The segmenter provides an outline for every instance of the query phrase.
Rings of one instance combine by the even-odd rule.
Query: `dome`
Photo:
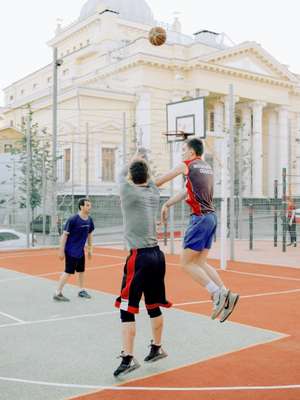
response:
[[[154,21],[153,15],[151,10],[145,0],[87,0],[83,7],[82,7],[79,19],[83,20],[96,13],[98,7],[108,9],[119,12],[121,18],[132,21],[144,24],[152,25]]]

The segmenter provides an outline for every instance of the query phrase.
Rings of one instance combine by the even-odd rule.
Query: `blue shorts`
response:
[[[188,248],[196,251],[200,251],[211,248],[213,239],[216,231],[217,225],[217,218],[216,213],[212,212],[201,216],[193,215],[191,217],[190,222],[185,233],[183,245],[184,249]]]

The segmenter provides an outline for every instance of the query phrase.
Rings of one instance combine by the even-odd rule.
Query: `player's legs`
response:
[[[70,275],[74,275],[76,267],[76,259],[75,259],[67,254],[65,254],[65,270],[61,276],[58,285],[56,292],[53,297],[54,300],[59,301],[69,301],[69,299],[63,295],[63,289],[68,280],[70,276]]]
[[[70,274],[65,272],[63,274],[62,272],[61,278],[60,278],[56,292],[58,294],[62,294],[63,290],[64,287],[68,280],[70,276]]]
[[[80,290],[84,289],[84,274],[86,273],[82,272],[79,272],[78,275],[78,286]]]
[[[118,368],[114,372],[114,376],[117,377],[121,375],[126,374],[136,369],[140,366],[138,362],[133,358],[134,342],[136,333],[136,329],[135,318],[134,314],[124,310],[120,310],[120,314],[122,325],[122,345],[123,349],[121,353],[121,362]]]
[[[134,347],[134,342],[136,334],[136,327],[135,318],[134,314],[120,309],[120,313],[122,325],[122,350],[125,356],[126,355],[133,355]]]
[[[181,263],[182,267],[194,280],[202,285],[211,295],[213,303],[213,307],[212,318],[214,319],[221,313],[225,306],[229,296],[230,292],[224,287],[223,283],[220,278],[218,280],[218,274],[213,273],[212,267],[208,266],[206,262],[209,249],[205,249],[198,252],[187,248],[183,250],[181,257]]]
[[[194,280],[200,284],[205,287],[211,280],[207,272],[201,267],[205,264],[208,252],[206,249],[202,251],[196,251],[189,248],[185,248],[187,249],[183,249],[180,262],[182,267],[184,271],[190,275]]]
[[[159,346],[161,345],[163,329],[164,323],[163,316],[159,307],[156,308],[151,310],[148,310],[148,314],[150,318],[151,324],[151,328],[153,340],[152,341],[155,345]]]
[[[91,296],[84,287],[85,271],[85,256],[84,254],[81,258],[77,259],[76,264],[76,270],[78,273],[78,285],[79,289],[78,296],[82,298],[90,299],[92,297]]]

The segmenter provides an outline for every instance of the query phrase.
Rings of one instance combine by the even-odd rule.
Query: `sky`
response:
[[[174,18],[174,13],[178,13],[184,33],[191,34],[205,28],[217,32],[225,32],[235,44],[247,41],[255,41],[259,43],[280,62],[289,66],[290,70],[300,74],[300,53],[299,48],[300,26],[299,20],[300,12],[300,0],[294,0],[190,0],[146,0],[151,8],[156,19],[171,23]],[[0,0],[1,9],[0,22],[0,106],[4,105],[2,89],[19,79],[51,62],[52,53],[46,42],[54,36],[57,18],[61,18],[64,26],[78,18],[80,11],[86,0]]]

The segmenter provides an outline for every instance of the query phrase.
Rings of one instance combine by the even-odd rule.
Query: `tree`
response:
[[[30,156],[29,182],[29,190],[30,196],[29,200],[31,211],[31,225],[32,227],[35,216],[35,210],[42,204],[42,195],[43,179],[47,181],[52,179],[51,159],[49,149],[50,145],[47,139],[46,130],[40,131],[38,124],[33,122],[33,113],[29,104],[28,108],[29,124],[24,121],[22,123],[21,130],[23,136],[14,152],[20,154],[20,168],[21,176],[18,183],[18,188],[21,194],[20,199],[20,208],[26,208],[27,180],[27,161]],[[29,155],[27,146],[28,136],[30,138]],[[34,233],[32,228],[32,247],[34,244]]]

